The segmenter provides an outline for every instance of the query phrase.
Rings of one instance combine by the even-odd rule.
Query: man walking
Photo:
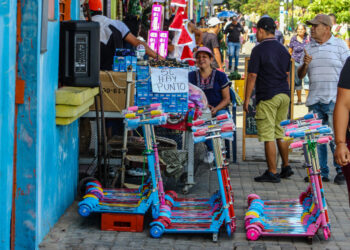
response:
[[[212,64],[212,67],[221,71],[223,71],[222,61],[220,51],[219,49],[220,47],[217,35],[218,34],[220,30],[220,26],[222,22],[216,17],[211,17],[208,21],[207,23],[209,28],[206,32],[203,33],[203,45],[208,48],[213,52],[214,56],[214,60]]]
[[[323,123],[328,125],[333,128],[333,112],[336,100],[337,92],[337,85],[342,68],[346,60],[350,53],[344,41],[333,36],[331,32],[332,24],[331,18],[328,15],[320,14],[313,19],[305,23],[312,25],[311,30],[311,42],[305,46],[304,52],[298,70],[298,75],[301,80],[307,73],[310,81],[309,94],[306,103],[310,111],[317,113],[318,117],[323,120]],[[321,169],[322,181],[329,182],[329,169],[327,163],[327,145],[318,145],[319,159]],[[334,160],[334,164],[337,174],[334,179],[335,183],[340,185],[345,183],[344,176],[341,167]],[[334,142],[330,142],[330,147],[333,154],[335,149]],[[304,181],[308,181],[307,176]]]
[[[287,118],[290,100],[289,72],[291,56],[283,45],[277,41],[274,35],[276,27],[273,19],[269,17],[262,17],[257,24],[257,38],[259,43],[252,51],[248,67],[248,73],[247,86],[244,106],[244,110],[248,112],[249,101],[254,87],[256,87],[256,115],[255,117],[257,126],[259,141],[264,142],[265,152],[268,170],[262,175],[254,179],[258,182],[271,182],[276,183],[280,182],[280,178],[286,178],[294,174],[288,163],[288,144],[281,139],[284,137],[284,132],[279,123]],[[277,142],[278,150],[282,159],[282,170],[280,174],[277,174],[276,157],[276,148],[275,139]]]
[[[229,60],[229,70],[231,70],[232,66],[232,62],[233,56],[235,59],[234,71],[238,70],[239,57],[240,47],[241,47],[240,40],[240,35],[244,33],[244,29],[241,25],[237,20],[237,17],[232,17],[231,19],[231,23],[227,25],[227,26],[224,31],[224,33],[228,35],[227,40]]]
[[[300,79],[304,78],[307,73],[309,77],[310,85],[309,94],[306,103],[310,111],[316,113],[323,123],[328,125],[333,128],[333,112],[337,94],[337,86],[341,70],[346,60],[350,55],[350,53],[344,41],[333,36],[331,30],[333,25],[331,19],[328,15],[320,14],[313,19],[305,23],[311,26],[311,42],[305,46],[304,52],[298,70],[298,75]],[[327,163],[327,145],[318,145],[318,152],[321,169],[322,181],[329,182],[329,169]],[[341,168],[334,160],[333,163],[337,173],[333,182],[340,185],[345,183],[344,176]],[[334,142],[331,142],[330,145],[333,155],[335,147]],[[307,176],[304,181],[308,181]]]

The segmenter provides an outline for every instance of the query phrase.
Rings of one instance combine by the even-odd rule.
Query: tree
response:
[[[232,10],[239,11],[242,5],[246,3],[248,1],[246,0],[224,0],[224,2],[222,3],[226,4],[227,9]]]
[[[241,12],[244,13],[252,13],[254,12],[260,15],[260,16],[264,15],[268,15],[272,17],[273,19],[277,19],[279,15],[279,9],[280,3],[279,5],[279,0],[247,0],[249,1],[245,4],[241,6]]]
[[[308,8],[307,7],[308,13],[303,17],[303,21],[309,20],[315,16],[316,15],[321,13],[325,14],[329,14],[332,13],[336,15],[337,19],[337,23],[349,23],[350,21],[350,1],[348,0],[315,0],[314,2],[310,4]]]
[[[310,0],[294,0],[294,6],[298,6],[305,9],[310,5]]]

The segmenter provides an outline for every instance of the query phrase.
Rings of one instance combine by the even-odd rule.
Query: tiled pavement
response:
[[[91,216],[83,219],[77,212],[77,201],[72,205],[53,228],[40,245],[40,249],[148,249],[252,249],[256,250],[267,249],[350,249],[350,211],[345,186],[339,186],[331,182],[324,184],[331,224],[332,236],[328,241],[323,240],[322,234],[315,236],[312,245],[308,244],[304,238],[279,237],[266,237],[254,242],[246,241],[243,217],[246,209],[246,196],[251,193],[257,193],[264,199],[280,199],[297,198],[301,192],[307,187],[303,180],[306,173],[302,166],[302,157],[294,156],[292,166],[295,173],[290,179],[282,180],[279,184],[263,183],[255,183],[252,178],[265,170],[266,166],[264,160],[263,145],[255,139],[249,139],[247,143],[247,161],[242,162],[241,158],[242,152],[241,148],[242,138],[242,112],[240,108],[237,115],[238,139],[238,163],[230,165],[230,175],[235,198],[234,206],[237,218],[237,229],[232,238],[228,238],[224,232],[220,234],[218,242],[213,244],[210,235],[196,235],[184,234],[178,235],[166,234],[160,239],[154,239],[149,236],[147,224],[143,233],[100,231],[98,216]],[[215,172],[210,172],[207,165],[203,164],[199,168],[196,177],[197,185],[193,187],[188,197],[207,197],[217,189],[217,181]],[[305,106],[296,106],[296,114],[300,115],[306,112]],[[331,167],[331,178],[336,174],[332,166]],[[253,158],[261,160],[248,161]],[[177,191],[181,193],[180,185]]]

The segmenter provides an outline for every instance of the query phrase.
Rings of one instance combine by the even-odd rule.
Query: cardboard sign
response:
[[[156,31],[150,30],[148,34],[148,44],[151,49],[155,51],[157,51],[158,47],[158,35],[159,35],[158,31]]]
[[[168,50],[168,31],[161,31],[159,32],[158,41],[158,52],[162,57],[166,58]]]
[[[152,7],[151,21],[151,25],[150,30],[157,31],[161,31],[162,29],[163,24],[162,19],[163,6],[161,5],[154,4]]]
[[[155,93],[188,93],[188,73],[189,73],[188,69],[178,68],[169,68],[166,67],[162,68],[151,68],[151,72],[152,90]]]

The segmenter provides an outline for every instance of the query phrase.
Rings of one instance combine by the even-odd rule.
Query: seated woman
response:
[[[208,100],[209,107],[211,111],[212,117],[229,111],[227,107],[231,102],[230,95],[230,87],[231,83],[228,79],[225,73],[219,71],[211,67],[211,63],[213,62],[214,58],[212,51],[206,47],[200,47],[195,54],[196,62],[199,70],[190,72],[189,75],[189,82],[197,86],[203,90]],[[211,163],[214,159],[212,151],[212,146],[209,142],[207,145],[209,151],[207,157],[206,162]]]

